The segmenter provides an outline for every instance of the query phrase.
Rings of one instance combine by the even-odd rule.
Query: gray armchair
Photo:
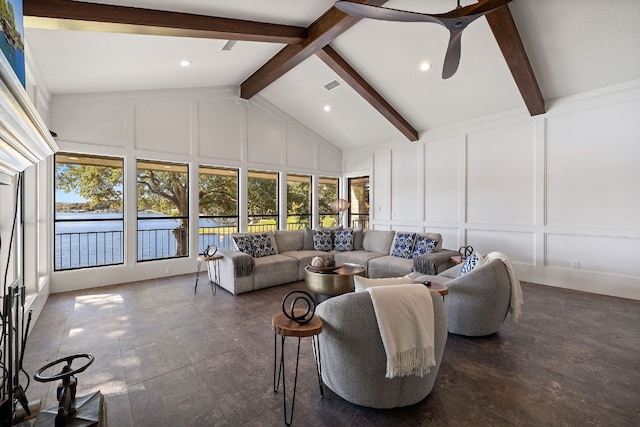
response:
[[[386,368],[386,356],[369,292],[350,293],[329,299],[317,306],[316,313],[323,321],[323,332],[319,335],[322,367],[322,377],[324,384],[341,397],[350,402],[358,405],[375,408],[388,408],[408,406],[423,400],[431,391],[439,369],[447,338],[446,316],[441,296],[436,291],[431,291],[433,301],[435,334],[434,341],[436,365],[431,370],[429,374],[422,377],[408,376],[390,379],[385,378]]]
[[[504,263],[497,258],[487,263],[477,267],[467,274],[460,276],[461,265],[455,266],[437,275],[453,279],[446,282],[448,289],[448,295],[443,299],[447,315],[448,331],[455,334],[470,336],[483,336],[492,334],[498,331],[507,316],[510,303],[511,286],[507,269]]]

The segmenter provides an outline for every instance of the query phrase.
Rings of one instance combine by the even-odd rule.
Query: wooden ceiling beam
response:
[[[307,28],[265,23],[176,12],[64,0],[23,0],[23,14],[25,18],[25,25],[42,28],[123,33],[151,35],[156,35],[250,41],[292,44],[301,43],[308,40]]]
[[[346,30],[350,28],[361,19],[344,13],[332,7],[308,27],[308,38],[300,45],[287,45],[259,69],[242,83],[240,89],[241,98],[249,99],[278,79],[299,64],[326,46]],[[388,0],[362,0],[358,2],[379,6],[383,5]]]
[[[372,106],[379,112],[410,141],[416,141],[419,139],[418,132],[353,68],[330,46],[326,46],[320,50],[315,54],[341,78],[368,102]]]
[[[508,5],[505,5],[486,15],[487,20],[505,59],[526,106],[532,116],[546,113],[545,102],[523,44]]]

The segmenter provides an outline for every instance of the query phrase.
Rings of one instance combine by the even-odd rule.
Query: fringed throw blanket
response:
[[[234,270],[234,277],[240,277],[247,276],[252,274],[255,263],[254,259],[252,256],[240,251],[234,250],[225,250],[221,252],[225,258],[229,258],[233,262]]]
[[[454,263],[450,261],[451,256],[458,255],[458,253],[454,251],[444,249],[415,257],[413,263],[413,271],[428,275],[436,275],[441,272],[439,269],[445,269],[454,265]]]
[[[419,272],[423,274],[436,275],[437,266],[434,259],[429,257],[423,256],[418,256],[414,258],[413,266],[413,270]]]
[[[509,258],[504,254],[500,252],[491,252],[484,257],[484,261],[487,262],[493,259],[500,259],[505,265],[510,279],[511,291],[509,311],[512,315],[512,319],[517,322],[521,312],[521,306],[523,302],[523,295],[521,285],[513,265]]]
[[[435,366],[434,333],[434,317],[433,304],[429,289],[421,284],[408,284],[403,285],[372,287],[367,289],[371,296],[383,344],[387,358],[386,378],[392,378],[413,375],[422,377],[430,372],[431,367]]]

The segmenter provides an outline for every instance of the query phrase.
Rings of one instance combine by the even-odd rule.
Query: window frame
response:
[[[65,152],[59,152],[54,155],[53,164],[53,237],[52,270],[56,272],[121,265],[125,263],[125,199],[124,195],[125,181],[125,163],[123,157]],[[120,217],[102,218],[69,219],[59,218],[57,213],[63,213],[58,211],[58,167],[60,163],[66,164],[107,167],[111,166],[121,170],[121,177],[120,186],[122,187]],[[62,233],[57,232],[60,224],[73,224],[86,223],[85,225],[96,223],[119,223],[118,230],[108,230],[81,232],[77,231]],[[119,249],[119,260],[114,262],[106,262],[107,257],[107,233],[111,233],[110,242],[112,247]],[[65,235],[68,235],[69,255],[68,267],[64,267],[62,258],[64,249],[62,243]],[[99,263],[98,258],[100,236],[102,236],[102,242],[103,258],[105,262]],[[87,247],[87,251],[85,255],[86,263],[83,263],[82,240],[82,235],[86,235],[85,243]],[[78,247],[77,263],[74,267],[72,247],[76,243]],[[94,263],[91,262],[91,250],[90,245],[95,242],[93,257]],[[114,261],[116,254],[112,248],[110,258]],[[73,235],[77,235],[77,242],[73,241]],[[94,240],[89,236],[95,235]]]

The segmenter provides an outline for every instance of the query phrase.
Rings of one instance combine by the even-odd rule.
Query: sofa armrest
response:
[[[429,275],[436,275],[455,265],[455,263],[449,259],[453,256],[459,255],[457,251],[444,249],[423,255],[414,258],[413,268],[416,272]]]
[[[220,252],[226,260],[230,260],[230,263],[226,262],[222,262],[224,263],[228,269],[231,265],[233,268],[233,273],[234,277],[241,277],[251,275],[255,266],[255,262],[254,258],[250,255],[245,253],[238,250],[228,249],[230,250],[221,250]]]

